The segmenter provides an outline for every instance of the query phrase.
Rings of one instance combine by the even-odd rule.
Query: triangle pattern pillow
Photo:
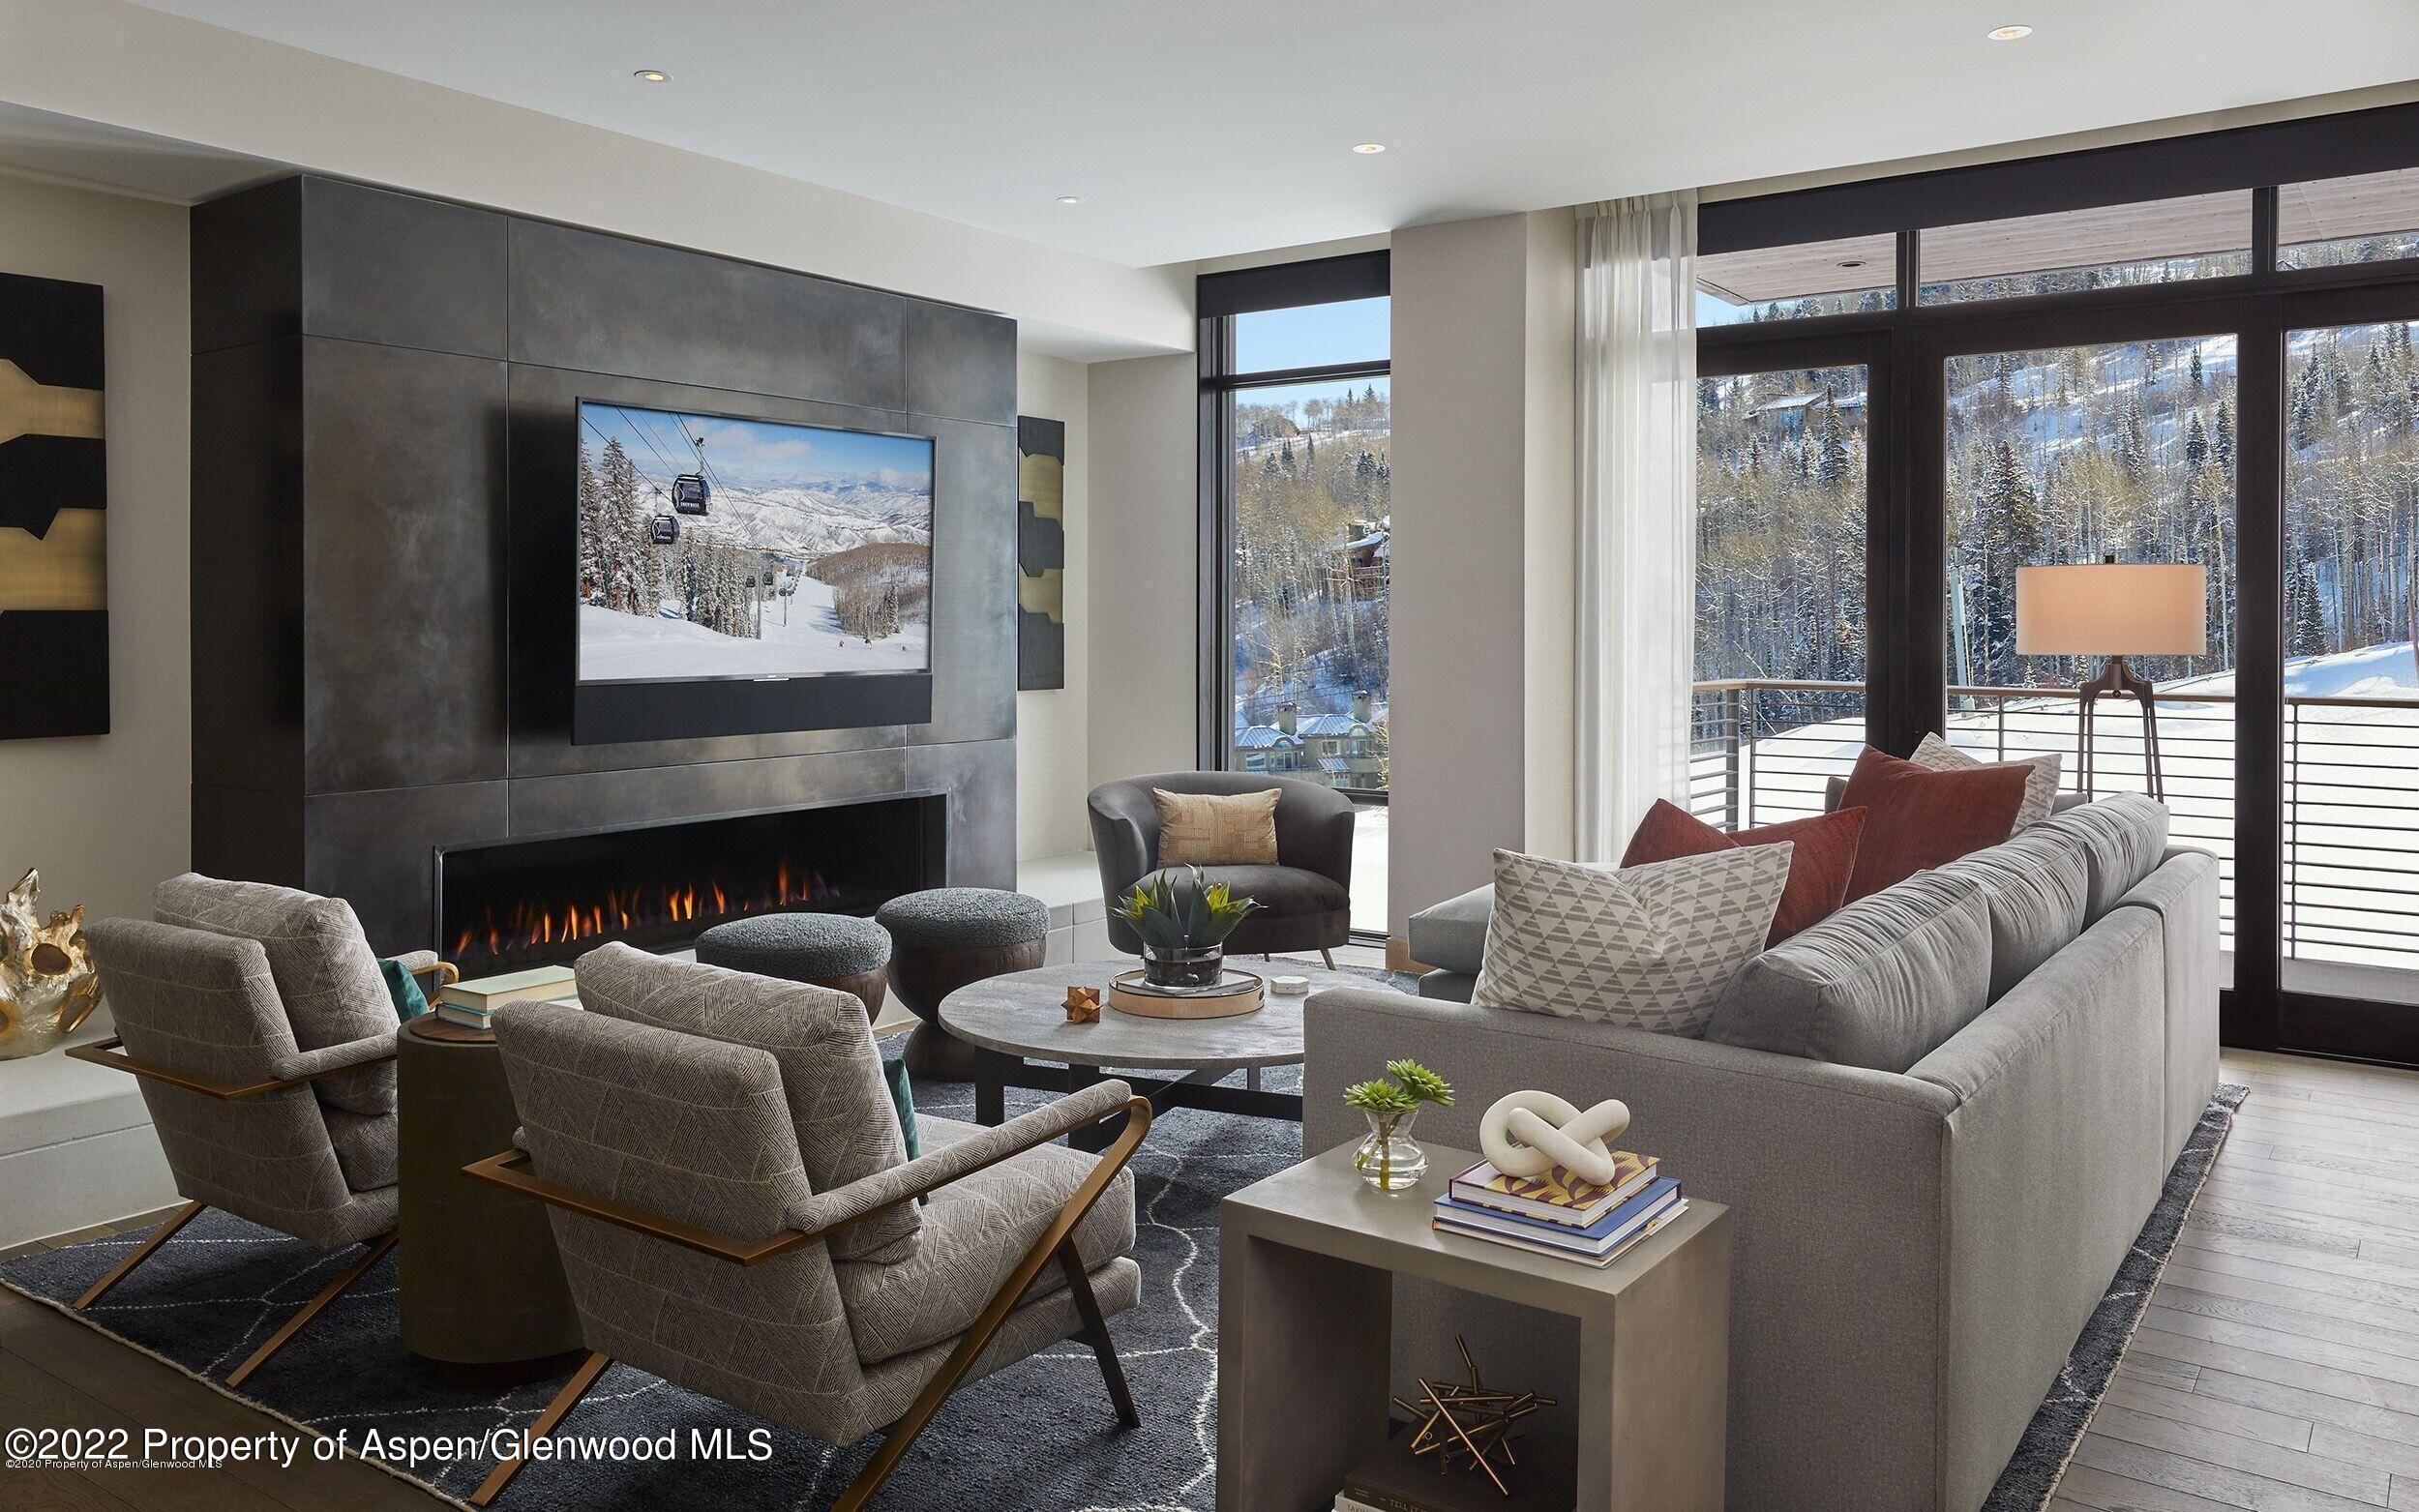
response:
[[[1476,1005],[1580,1019],[1666,1034],[1699,1035],[1729,979],[1762,948],[1787,879],[1792,845],[1786,842],[1727,849],[1616,871],[1499,850],[1495,854],[1495,898],[1482,964],[1472,998]]]
[[[1987,763],[1947,743],[1936,733],[1927,733],[1908,759],[1917,766],[1935,771],[1965,771],[1991,765],[2028,766],[2025,795],[2014,827],[2018,832],[2051,815],[2062,778],[2063,756],[2057,753],[2024,757],[2006,763]]]

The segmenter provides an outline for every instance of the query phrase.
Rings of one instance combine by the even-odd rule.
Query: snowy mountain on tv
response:
[[[589,682],[794,677],[845,672],[920,673],[929,670],[933,442],[927,439],[582,402],[579,478],[579,677]]]

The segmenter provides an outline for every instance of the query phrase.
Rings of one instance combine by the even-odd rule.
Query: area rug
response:
[[[1984,1512],[2037,1512],[2048,1504],[2107,1387],[2173,1250],[2182,1228],[2228,1133],[2235,1112],[2250,1091],[2242,1085],[2221,1084],[2169,1172],[2160,1198],[2106,1292],[2087,1320],[2048,1397],[2037,1411],[1984,1507]]]
[[[1126,1512],[1210,1512],[1214,1500],[1217,1205],[1222,1197],[1299,1159],[1299,1130],[1291,1124],[1180,1109],[1158,1119],[1135,1161],[1143,1304],[1112,1322],[1145,1426],[1118,1432],[1090,1351],[1065,1345],[957,1392],[886,1485],[880,1504],[889,1512],[947,1512],[975,1507]],[[374,1433],[371,1461],[458,1505],[491,1468],[493,1456],[459,1447],[532,1422],[558,1382],[487,1392],[451,1385],[400,1348],[391,1256],[236,1393],[220,1379],[348,1260],[215,1211],[190,1226],[82,1319],[237,1398],[360,1451]],[[876,1446],[836,1449],[625,1366],[613,1366],[558,1432],[589,1440],[676,1438],[671,1459],[565,1460],[528,1466],[494,1505],[500,1509],[575,1505],[603,1512],[713,1505],[824,1508]],[[2244,1091],[2227,1086],[2211,1106],[2149,1222],[1987,1505],[1992,1512],[2041,1508],[2105,1388]],[[0,1262],[0,1284],[62,1307],[142,1237],[115,1235]],[[961,1084],[917,1082],[918,1106],[944,1116],[971,1117],[971,1093]],[[1010,1113],[1048,1101],[1046,1094],[1010,1091]],[[1269,1073],[1269,1087],[1299,1090],[1299,1072]],[[694,1452],[701,1440],[732,1444],[729,1456]]]

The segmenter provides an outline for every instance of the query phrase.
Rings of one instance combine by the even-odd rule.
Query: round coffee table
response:
[[[1142,1079],[1136,1089],[1149,1097],[1156,1112],[1179,1107],[1301,1121],[1301,1094],[1267,1091],[1258,1086],[1260,1069],[1303,1061],[1303,996],[1282,997],[1270,991],[1262,1009],[1250,1014],[1212,1020],[1158,1020],[1126,1014],[1106,1004],[1106,988],[1113,975],[1138,968],[1133,957],[1039,967],[980,980],[950,993],[940,1005],[940,1021],[953,1036],[975,1048],[975,1117],[986,1126],[1003,1122],[1006,1085],[1067,1093],[1108,1078],[1109,1068],[1178,1073],[1171,1080]],[[1267,977],[1285,973],[1308,978],[1311,994],[1335,988],[1390,991],[1369,977],[1285,962],[1238,961],[1233,964]],[[1063,1006],[1069,986],[1102,988],[1104,1000],[1097,1023],[1070,1023]],[[1069,1137],[1079,1148],[1101,1148],[1114,1139],[1123,1120],[1111,1120]],[[1244,1087],[1218,1084],[1239,1070],[1249,1074]]]

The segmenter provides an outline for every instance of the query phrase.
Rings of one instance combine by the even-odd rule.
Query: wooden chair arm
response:
[[[1057,1128],[943,1179],[916,1184],[865,1212],[811,1231],[786,1228],[757,1239],[744,1239],[711,1230],[637,1205],[598,1197],[530,1174],[527,1152],[512,1148],[463,1167],[464,1174],[572,1212],[610,1223],[733,1263],[750,1267],[809,1245],[1070,1132]],[[1137,1096],[1075,1126],[1084,1127],[1123,1114],[1128,1122],[1054,1222],[1052,1245],[1072,1230],[1137,1148],[1151,1119],[1149,1098]]]
[[[68,1048],[64,1053],[73,1058],[112,1068],[221,1100],[235,1101],[307,1084],[324,1078],[358,1070],[395,1058],[393,1052],[341,1066],[331,1067],[301,1076],[245,1083],[214,1082],[169,1068],[139,1060],[122,1052],[122,1038],[114,1036],[92,1044]]]

